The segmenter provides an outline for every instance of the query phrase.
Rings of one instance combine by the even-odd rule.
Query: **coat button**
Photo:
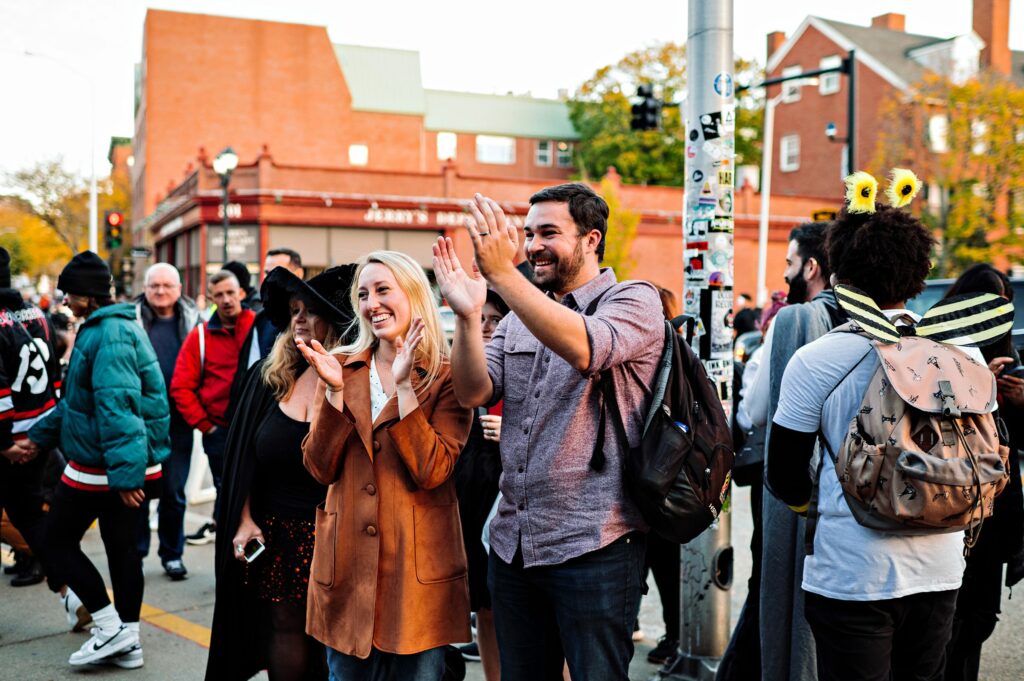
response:
[[[522,511],[525,510],[525,504],[523,503],[519,503],[518,506],[518,510]]]
[[[368,525],[365,531],[368,535],[372,536],[376,536],[377,534],[377,528],[372,525]]]
[[[374,453],[375,452],[379,452],[381,448],[380,442],[374,439],[372,447],[373,446]]]
[[[376,487],[371,483],[366,486],[365,489],[368,495],[372,496],[376,494]]]

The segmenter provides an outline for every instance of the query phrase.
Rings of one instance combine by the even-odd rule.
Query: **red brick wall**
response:
[[[841,176],[843,144],[829,141],[824,132],[827,123],[832,122],[837,126],[837,136],[841,138],[847,135],[847,98],[848,78],[841,74],[839,92],[822,96],[816,86],[803,86],[800,100],[793,103],[779,103],[775,111],[772,194],[832,197],[840,200],[844,191]],[[880,105],[894,88],[861,62],[857,70],[857,133],[855,162],[858,170],[866,168],[873,158],[876,147]],[[797,65],[808,71],[820,68],[820,58],[832,55],[845,56],[845,52],[813,27],[808,27],[777,69],[768,74],[768,78],[781,76],[784,68]],[[780,138],[792,134],[800,134],[800,169],[785,173],[780,170]],[[780,86],[769,87],[769,97],[780,93]]]
[[[265,143],[274,149],[278,162],[336,166],[347,160],[350,97],[326,31],[321,27],[149,10],[145,26],[146,68],[144,139],[144,182],[143,215],[151,212],[170,181],[177,182],[200,145],[212,156],[230,144],[244,163],[252,163]]]

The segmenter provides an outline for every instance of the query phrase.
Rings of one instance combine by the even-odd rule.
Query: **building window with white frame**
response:
[[[565,141],[557,143],[556,148],[557,152],[556,163],[559,168],[568,168],[573,166],[573,144]]]
[[[819,93],[823,95],[837,94],[840,90],[840,72],[836,72],[819,75]],[[831,55],[821,59],[819,65],[821,69],[834,68],[842,66],[842,58],[837,55]]]
[[[509,137],[482,135],[476,135],[476,159],[479,163],[502,165],[511,165],[515,163],[516,155],[516,139]]]
[[[934,114],[928,119],[927,136],[928,148],[934,153],[944,153],[948,151],[948,120],[945,114]]]
[[[450,132],[437,132],[437,156],[438,160],[444,161],[457,158],[457,137],[456,133]]]
[[[552,143],[548,140],[537,140],[535,144],[535,157],[534,161],[536,166],[542,166],[544,167],[551,166],[552,162],[552,156],[551,151]]]
[[[792,172],[798,170],[800,166],[800,136],[795,134],[781,137],[780,142],[780,150],[779,167],[781,172]]]
[[[368,163],[368,146],[364,144],[351,144],[348,149],[349,163],[354,166],[366,166]]]
[[[782,82],[783,94],[782,103],[792,103],[801,100],[801,88],[797,81]],[[803,71],[801,66],[784,67],[781,73],[782,77],[787,78],[800,75]]]

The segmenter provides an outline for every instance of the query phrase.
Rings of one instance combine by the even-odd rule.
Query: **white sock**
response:
[[[94,623],[98,627],[106,634],[113,634],[121,627],[122,622],[113,604],[109,604],[96,612],[91,613]]]
[[[73,613],[77,611],[78,607],[82,606],[82,602],[69,586],[67,587],[65,596],[58,593],[59,597],[64,604],[68,612]]]
[[[136,633],[140,633],[140,622],[124,622],[124,624],[129,631]]]

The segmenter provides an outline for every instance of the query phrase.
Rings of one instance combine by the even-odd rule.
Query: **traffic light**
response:
[[[123,241],[123,229],[124,217],[122,211],[112,210],[107,210],[105,213],[104,228],[105,244],[107,250],[111,251],[121,248]]]
[[[661,123],[662,102],[653,96],[653,86],[649,84],[643,84],[638,87],[637,96],[642,98],[640,102],[632,105],[631,110],[631,130],[647,131],[660,129]]]

